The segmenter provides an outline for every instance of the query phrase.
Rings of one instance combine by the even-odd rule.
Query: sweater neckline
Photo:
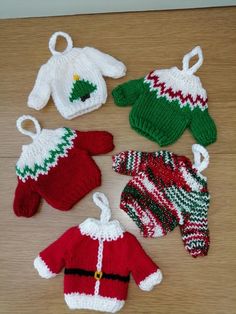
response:
[[[57,64],[59,62],[65,62],[69,61],[74,58],[78,58],[79,51],[80,52],[81,52],[83,48],[73,48],[69,51],[63,51],[51,56],[48,61],[48,63],[55,63]]]
[[[145,78],[145,82],[149,84],[151,88],[151,90],[156,91],[163,97],[165,95],[170,99],[180,99],[181,107],[189,104],[192,110],[196,107],[198,107],[202,110],[207,109],[207,95],[206,91],[203,87],[200,78],[197,76],[178,69],[177,67],[173,67],[169,69],[164,69],[156,70],[148,74]]]
[[[16,172],[19,177],[24,183],[28,177],[37,180],[40,174],[47,174],[51,168],[56,166],[59,158],[67,156],[68,152],[73,146],[73,141],[76,136],[76,132],[68,128],[59,128],[55,130],[43,129],[38,135],[33,138],[33,142],[29,144],[22,145],[22,152],[16,164]]]
[[[124,227],[120,224],[118,220],[114,220],[104,223],[99,220],[92,218],[88,218],[78,226],[80,230],[82,235],[85,235],[90,237],[94,240],[110,241],[114,241],[118,239],[118,238],[122,238],[125,231]]]

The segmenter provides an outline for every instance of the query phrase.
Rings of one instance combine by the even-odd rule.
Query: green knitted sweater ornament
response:
[[[202,49],[198,46],[183,57],[183,69],[180,70],[176,67],[152,71],[144,78],[129,81],[116,87],[112,92],[115,103],[119,106],[133,105],[129,118],[131,127],[139,133],[162,146],[170,145],[176,141],[183,133],[186,128],[189,128],[198,144],[205,146],[215,142],[217,137],[217,132],[215,124],[208,112],[207,95],[206,91],[202,86],[200,78],[193,74],[201,67],[203,60]],[[198,56],[198,60],[190,69],[189,64],[190,59],[196,55]]]

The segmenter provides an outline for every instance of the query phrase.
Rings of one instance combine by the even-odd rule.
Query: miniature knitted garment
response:
[[[107,95],[106,83],[102,77],[106,76],[114,78],[119,78],[125,75],[126,71],[125,65],[111,56],[91,47],[77,48],[73,48],[72,38],[64,32],[56,32],[50,37],[49,46],[52,56],[47,63],[41,66],[33,89],[28,98],[28,106],[38,110],[42,109],[47,103],[51,94],[59,113],[66,119],[71,119],[99,108],[102,104],[106,103]],[[68,44],[65,50],[61,52],[55,50],[56,41],[58,36],[64,37]]]
[[[115,103],[119,106],[133,105],[129,118],[131,127],[139,133],[153,141],[157,142],[160,146],[165,146],[174,143],[182,134],[188,126],[197,142],[205,146],[216,141],[217,133],[215,124],[208,112],[207,95],[206,91],[202,86],[200,79],[194,74],[201,65],[203,61],[202,51],[200,47],[197,47],[183,57],[183,69],[179,70],[176,66],[169,69],[156,70],[149,73],[146,77],[124,83],[115,88],[112,93]],[[189,61],[195,55],[199,56],[198,62],[189,69]]]
[[[37,270],[40,276],[47,279],[56,276],[64,267],[64,293],[65,301],[70,309],[87,309],[113,313],[119,311],[124,305],[127,295],[128,285],[131,273],[137,285],[144,291],[149,291],[162,280],[162,273],[159,268],[144,251],[135,237],[124,229],[117,220],[109,221],[111,214],[108,201],[104,194],[98,192],[93,195],[94,203],[102,209],[100,221],[90,217],[78,226],[71,228],[67,231],[57,240],[41,252],[34,262],[34,266]]]
[[[67,211],[90,191],[101,184],[101,171],[90,156],[109,152],[114,148],[113,141],[113,137],[110,133],[103,131],[93,131],[83,132],[66,128],[60,128],[53,130],[41,129],[37,120],[30,116],[22,116],[17,121],[17,127],[20,132],[33,138],[33,143],[22,146],[22,153],[16,164],[16,172],[18,179],[18,184],[16,189],[13,208],[17,216],[31,217],[35,214],[38,208],[41,197],[45,199],[49,205],[60,210]],[[36,134],[23,129],[21,125],[23,121],[28,119],[32,120],[36,129]]]
[[[122,192],[120,206],[135,222],[141,230],[144,237],[160,237],[165,235],[179,225],[182,234],[182,238],[186,250],[194,257],[207,254],[209,246],[209,240],[208,221],[207,217],[210,198],[207,187],[207,179],[200,173],[208,166],[209,158],[207,151],[202,146],[195,144],[192,148],[195,160],[194,166],[189,159],[183,156],[178,156],[168,151],[160,151],[151,153],[134,151],[130,151],[122,152],[113,156],[113,169],[119,173],[134,176],[128,183]],[[201,163],[201,154],[204,159]]]

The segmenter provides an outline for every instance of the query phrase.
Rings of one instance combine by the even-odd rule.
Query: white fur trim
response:
[[[52,278],[56,276],[56,274],[52,272],[40,256],[36,257],[38,258],[35,258],[34,262],[34,266],[35,268],[38,272],[41,277],[47,279]]]
[[[72,134],[67,137],[68,144],[65,141],[62,152],[58,152],[53,162],[47,164],[45,169],[44,165],[45,160],[49,158],[51,150],[56,150],[58,145],[64,142],[62,138],[66,133],[68,131],[64,128],[60,128],[53,130],[43,129],[38,136],[34,137],[33,142],[27,145],[22,145],[22,151],[21,155],[16,164],[18,176],[24,183],[28,177],[30,177],[35,180],[37,180],[40,174],[47,174],[51,168],[56,166],[59,158],[61,157],[65,157],[68,155],[68,151],[73,147],[73,139],[77,136],[75,132],[71,130]],[[28,171],[25,174],[23,170],[26,166],[32,170],[33,174]],[[39,169],[35,172],[35,165],[39,166],[44,167],[43,169]],[[23,176],[19,173],[24,173]]]
[[[95,239],[107,241],[117,240],[119,237],[123,237],[124,229],[122,225],[117,220],[113,220],[106,223],[104,223],[99,220],[93,218],[89,218],[82,222],[79,226],[80,230],[82,234],[82,235],[86,235],[92,237],[90,238]]]
[[[161,280],[162,282],[163,277],[162,273],[160,269],[157,270],[157,271],[153,273],[148,276],[143,280],[139,283],[140,290],[141,289],[145,291],[151,291],[155,285],[160,284]]]
[[[65,294],[65,301],[69,308],[72,309],[87,309],[100,311],[105,312],[109,312],[114,313],[118,311],[123,307],[125,302],[123,300],[119,300],[115,298],[104,297],[99,295],[89,295],[77,293],[72,293],[68,294]]]

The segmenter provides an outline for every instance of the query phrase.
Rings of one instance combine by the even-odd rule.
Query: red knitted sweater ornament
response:
[[[162,274],[159,268],[144,251],[135,237],[128,232],[125,232],[123,228],[117,220],[110,221],[111,214],[108,201],[104,194],[98,192],[93,195],[94,203],[102,209],[100,220],[89,218],[78,226],[73,227],[68,230],[57,240],[41,252],[34,262],[34,266],[37,270],[40,276],[47,279],[56,276],[64,267],[64,293],[65,301],[70,309],[88,309],[114,313],[120,310],[123,306],[127,297],[127,293],[130,273],[131,273],[137,285],[144,291],[149,291],[162,280]]]
[[[101,172],[91,156],[106,153],[114,149],[113,137],[110,133],[103,131],[93,131],[83,132],[66,128],[60,128],[53,130],[41,129],[37,120],[30,116],[22,116],[17,121],[17,127],[21,133],[33,137],[33,143],[22,146],[22,153],[16,165],[16,171],[18,178],[18,184],[16,189],[13,208],[17,216],[31,217],[37,212],[41,197],[45,199],[49,205],[57,209],[65,211],[69,209],[89,192],[101,184]],[[28,119],[33,120],[36,130],[36,134],[23,129],[21,125],[23,121]]]

